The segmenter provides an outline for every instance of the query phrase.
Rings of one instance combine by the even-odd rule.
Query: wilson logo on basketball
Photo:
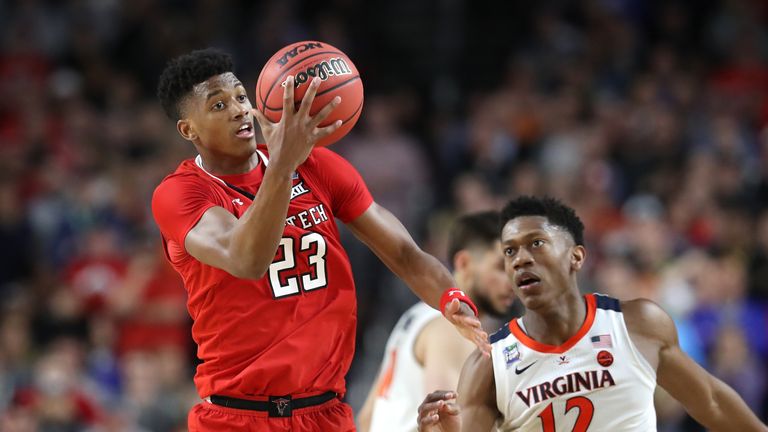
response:
[[[307,69],[296,74],[294,80],[294,87],[297,88],[311,79],[318,76],[322,81],[326,81],[329,77],[334,76],[350,75],[352,72],[349,66],[343,58],[335,57],[321,62],[307,68]],[[280,86],[285,86],[285,80]]]
[[[281,67],[285,66],[288,62],[290,58],[294,58],[299,54],[312,49],[318,48],[322,48],[324,46],[320,43],[316,42],[310,42],[302,45],[298,45],[287,51],[280,57],[275,61]]]
[[[604,351],[600,351],[597,355],[597,360],[600,365],[606,367],[610,366],[613,363],[614,359],[611,353],[607,351],[603,350]]]

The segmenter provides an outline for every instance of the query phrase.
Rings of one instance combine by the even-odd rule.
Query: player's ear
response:
[[[453,260],[453,266],[456,271],[465,271],[471,264],[471,257],[469,251],[465,250],[460,250],[454,255]]]
[[[457,283],[461,286],[465,286],[468,281],[469,275],[469,271],[472,265],[472,261],[471,256],[469,251],[465,250],[460,250],[454,255],[453,259],[454,273]]]
[[[188,119],[179,119],[176,125],[177,129],[180,134],[184,139],[189,141],[193,141],[197,139],[197,135],[191,123]]]
[[[572,248],[571,253],[571,268],[574,272],[580,270],[583,265],[586,258],[586,250],[582,245],[577,245]]]

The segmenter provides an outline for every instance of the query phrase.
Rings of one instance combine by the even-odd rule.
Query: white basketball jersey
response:
[[[503,419],[497,424],[499,431],[544,432],[637,432],[656,431],[656,418],[653,401],[656,378],[655,371],[630,340],[618,300],[606,296],[591,294],[585,296],[587,314],[584,324],[573,337],[560,346],[552,346],[539,343],[527,336],[516,319],[491,336],[493,365],[498,407]]]
[[[440,312],[421,302],[408,309],[399,320],[389,337],[382,366],[383,375],[378,388],[372,414],[370,432],[415,432],[417,428],[417,416],[418,408],[428,391],[423,388],[424,376],[423,368],[416,359],[414,352],[414,344],[424,325],[441,316]]]

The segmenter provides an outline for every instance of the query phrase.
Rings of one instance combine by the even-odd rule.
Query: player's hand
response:
[[[491,346],[488,340],[488,334],[482,330],[481,323],[470,307],[457,299],[454,299],[446,305],[444,314],[447,319],[455,326],[462,336],[476,345],[480,351],[489,356],[491,351]]]
[[[419,432],[457,432],[461,430],[461,425],[460,410],[456,400],[457,396],[455,392],[447,391],[435,391],[428,394],[418,409],[418,414],[417,423]]]
[[[311,82],[297,110],[294,100],[294,77],[289,75],[284,83],[283,108],[282,115],[279,122],[273,123],[262,113],[257,109],[253,109],[252,113],[258,122],[269,149],[271,165],[293,171],[306,160],[317,141],[337,130],[342,124],[341,119],[328,126],[318,127],[338,105],[342,99],[337,96],[312,117],[309,112],[321,81],[317,76]]]

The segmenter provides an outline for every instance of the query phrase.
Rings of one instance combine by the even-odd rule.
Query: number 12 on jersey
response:
[[[312,232],[304,235],[299,239],[299,251],[294,250],[295,242],[292,237],[283,237],[278,246],[278,251],[282,251],[282,259],[273,261],[269,268],[269,282],[275,298],[285,297],[299,293],[300,288],[307,291],[323,288],[327,285],[325,255],[327,250],[325,239],[318,233]],[[295,269],[297,265],[296,258],[304,256],[303,252],[310,251],[314,245],[316,250],[308,256],[308,264],[315,270],[313,278],[312,271],[286,277],[284,285],[281,281],[281,273]]]
[[[592,420],[594,412],[594,406],[591,400],[582,396],[570,397],[566,402],[565,415],[574,408],[578,408],[578,416],[575,424],[571,430],[573,432],[587,432]],[[537,416],[541,419],[543,432],[556,432],[554,411],[552,402]]]

